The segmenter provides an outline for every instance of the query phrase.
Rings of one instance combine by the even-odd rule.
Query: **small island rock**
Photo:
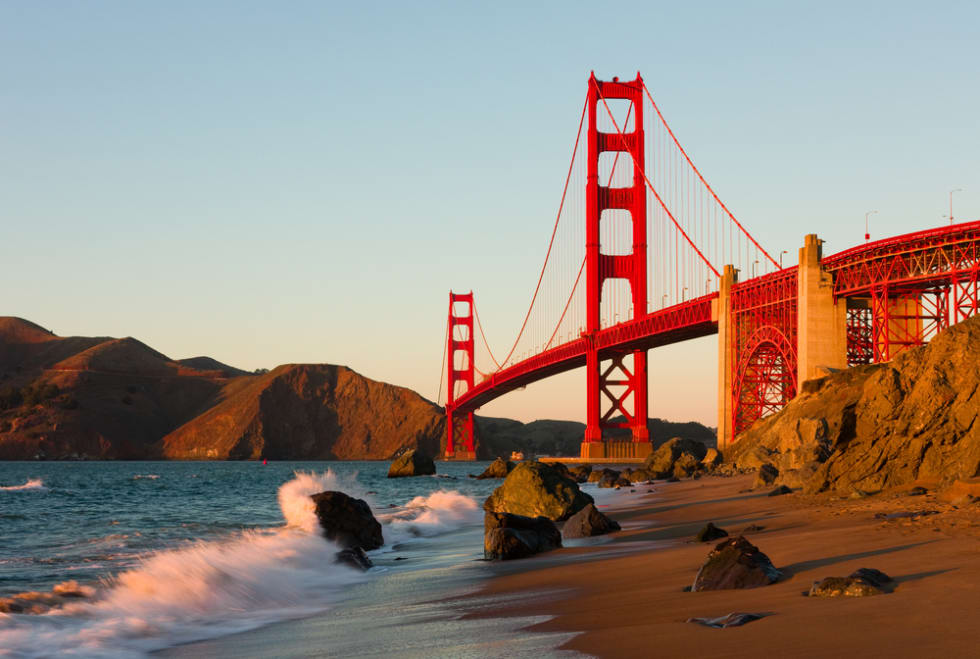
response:
[[[435,465],[433,459],[429,456],[414,449],[407,451],[394,459],[390,466],[387,478],[419,476],[420,475],[432,475],[436,473]]]
[[[502,457],[498,457],[479,475],[475,477],[478,479],[490,479],[505,478],[514,468],[514,463],[508,460],[504,460]]]

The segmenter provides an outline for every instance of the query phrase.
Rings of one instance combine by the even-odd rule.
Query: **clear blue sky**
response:
[[[798,248],[805,233],[818,232],[833,252],[862,241],[864,212],[876,209],[871,232],[876,238],[941,224],[954,187],[957,218],[980,219],[980,10],[975,3],[829,2],[799,3],[619,3],[605,10],[595,3],[41,2],[0,1],[0,263],[4,273],[0,313],[25,317],[62,334],[134,336],[175,358],[205,354],[249,370],[289,362],[343,363],[371,377],[408,386],[435,399],[448,289],[474,290],[492,342],[507,345],[520,322],[546,246],[590,69],[601,77],[643,75],[680,139],[726,203],[772,253]],[[652,415],[715,424],[715,341],[707,339],[651,354]],[[572,373],[503,398],[482,412],[524,419],[584,417],[584,376]]]

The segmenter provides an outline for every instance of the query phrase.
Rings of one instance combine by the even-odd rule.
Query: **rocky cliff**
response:
[[[229,387],[223,401],[162,438],[161,456],[174,459],[315,459],[321,460],[388,459],[405,448],[419,448],[433,456],[444,450],[445,420],[442,409],[409,389],[371,380],[344,366],[294,364],[281,366],[266,374]]]
[[[21,318],[0,317],[0,459],[136,459],[157,457],[156,444],[164,435],[200,413],[215,402],[228,380],[218,369],[200,370],[174,361],[132,338],[116,339],[104,337],[59,337]]]
[[[779,471],[778,481],[810,492],[871,493],[920,481],[941,485],[980,475],[980,426],[976,421],[980,406],[980,317],[974,317],[942,332],[927,345],[905,351],[889,362],[860,367],[803,383],[800,394],[780,412],[760,422],[744,434],[725,453],[726,461],[748,469],[769,463]]]

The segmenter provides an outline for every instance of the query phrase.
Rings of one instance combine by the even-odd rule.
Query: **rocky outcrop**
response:
[[[647,458],[643,466],[642,470],[656,478],[667,478],[673,476],[679,478],[685,477],[697,470],[708,450],[702,442],[676,437],[669,440],[662,445]]]
[[[373,567],[373,563],[362,548],[358,546],[344,549],[335,554],[335,562],[341,564],[363,571],[366,571]]]
[[[887,574],[875,569],[861,568],[847,577],[828,577],[814,583],[807,594],[811,597],[861,597],[877,595],[886,593],[889,586],[893,581]]]
[[[620,530],[619,523],[597,510],[594,504],[590,503],[573,515],[564,523],[561,533],[564,538],[588,537],[601,535]]]
[[[479,475],[475,478],[482,479],[498,479],[505,478],[514,467],[514,463],[508,460],[504,460],[502,457],[498,457]]]
[[[594,502],[592,497],[582,492],[574,479],[566,476],[564,472],[553,466],[537,462],[524,461],[518,464],[501,484],[484,503],[484,509],[489,512],[504,512],[531,517],[543,516],[555,521],[563,521],[589,504]]]
[[[381,525],[375,518],[368,504],[363,499],[356,499],[338,491],[328,491],[310,496],[315,503],[315,512],[323,532],[324,537],[336,543],[343,549],[358,547],[365,550],[377,549],[384,544]]]
[[[501,512],[487,512],[485,516],[485,558],[489,560],[508,560],[522,558],[561,547],[561,534],[553,521],[543,516],[533,517]]]
[[[771,465],[780,475],[776,482],[811,493],[829,490],[848,495],[855,492],[873,493],[888,488],[905,486],[919,480],[937,482],[942,486],[980,476],[980,425],[975,422],[980,409],[980,317],[973,317],[938,334],[929,344],[904,351],[889,362],[854,368],[805,382],[798,396],[781,411],[754,425],[725,454],[726,460],[741,469]]]
[[[242,382],[234,381],[226,390],[222,401],[168,435],[162,441],[163,457],[179,459],[388,459],[406,449],[417,449],[430,455],[440,455],[444,446],[445,418],[441,409],[409,389],[371,380],[345,367],[321,364],[295,364],[281,366],[268,373]]]
[[[436,473],[435,465],[431,456],[414,449],[409,449],[394,459],[391,464],[387,476],[389,478],[408,477],[424,475],[432,475]]]
[[[769,558],[755,546],[743,537],[739,536],[719,543],[709,554],[706,561],[697,573],[691,591],[739,589],[751,588],[774,584],[782,575],[774,566]]]

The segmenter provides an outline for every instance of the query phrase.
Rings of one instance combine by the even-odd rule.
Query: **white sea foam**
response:
[[[32,478],[20,485],[0,486],[0,491],[46,491],[48,488],[44,484],[42,479],[38,478]]]
[[[96,594],[94,601],[76,603],[43,615],[0,615],[0,656],[29,657],[56,656],[131,657],[180,643],[229,634],[284,619],[302,616],[328,608],[345,585],[364,579],[364,575],[333,562],[337,547],[320,536],[315,517],[300,503],[310,488],[321,491],[338,485],[330,473],[320,476],[300,474],[279,489],[279,502],[290,525],[278,529],[240,532],[219,541],[200,542],[146,556],[138,567],[118,574]]]
[[[294,479],[281,486],[278,493],[278,501],[288,526],[297,527],[309,533],[319,532],[319,524],[315,512],[315,506],[310,496],[325,491],[341,491],[353,497],[366,499],[369,504],[373,503],[357,482],[355,473],[347,477],[339,476],[329,468],[326,472],[320,474],[298,471],[294,473]]]
[[[388,545],[410,537],[438,535],[480,522],[482,513],[475,499],[455,491],[439,490],[427,496],[420,496],[413,499],[401,509],[378,517],[390,528],[384,532]]]

